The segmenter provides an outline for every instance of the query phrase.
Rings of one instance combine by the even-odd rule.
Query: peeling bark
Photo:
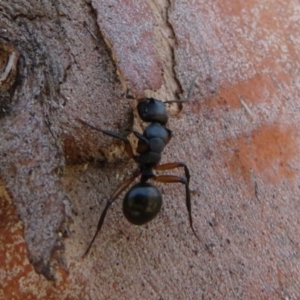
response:
[[[1,95],[0,167],[0,174],[7,190],[11,196],[24,226],[24,233],[30,260],[37,272],[53,279],[53,272],[50,267],[51,257],[59,249],[63,249],[60,232],[65,218],[65,204],[69,201],[60,180],[67,163],[78,163],[93,159],[103,159],[111,154],[105,149],[110,147],[108,139],[106,143],[101,137],[94,137],[94,133],[83,134],[87,129],[80,130],[81,125],[75,120],[80,116],[103,127],[106,122],[111,128],[127,126],[129,105],[125,103],[117,105],[116,98],[122,98],[122,91],[119,83],[113,80],[115,70],[105,44],[95,40],[80,20],[74,23],[69,21],[79,10],[78,6],[71,12],[74,7],[65,2],[63,3],[49,1],[43,5],[33,2],[24,7],[16,3],[3,4],[0,16],[1,28],[1,45],[3,66],[1,80]],[[81,17],[92,20],[94,16],[86,5],[86,14]],[[76,40],[86,38],[89,43],[76,45]],[[112,119],[106,113],[114,110],[117,115]],[[87,37],[82,37],[78,27],[86,31]],[[88,50],[98,62],[86,62],[94,58],[87,55]],[[85,21],[92,30],[97,27]],[[86,103],[90,103],[90,112]],[[122,156],[122,147],[118,156]],[[91,85],[89,78],[94,80]],[[60,255],[56,255],[61,262]]]

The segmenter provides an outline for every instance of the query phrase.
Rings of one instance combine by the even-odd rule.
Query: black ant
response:
[[[138,146],[136,151],[139,155],[134,155],[132,147],[127,137],[117,133],[97,128],[78,118],[78,120],[91,128],[101,132],[107,135],[124,141],[125,145],[125,150],[129,157],[134,160],[138,165],[137,169],[130,178],[124,181],[114,192],[108,200],[99,220],[96,232],[83,257],[87,255],[98,233],[101,229],[108,209],[116,199],[137,177],[141,175],[140,182],[134,185],[126,194],[123,201],[123,213],[129,222],[136,225],[140,225],[150,222],[159,212],[162,205],[162,194],[156,187],[147,182],[150,179],[158,182],[169,183],[181,183],[185,185],[186,195],[186,204],[188,212],[190,226],[195,236],[199,239],[193,227],[191,209],[191,199],[189,186],[190,178],[190,173],[188,168],[185,163],[180,162],[176,162],[159,165],[161,158],[161,153],[172,138],[172,132],[165,127],[168,120],[168,116],[165,103],[181,103],[188,102],[195,79],[194,79],[189,90],[187,99],[183,100],[175,100],[163,101],[152,98],[145,98],[137,104],[137,108],[140,118],[145,122],[151,123],[146,128],[142,134],[135,131],[131,131],[138,139]],[[180,167],[184,168],[185,178],[172,175],[164,175],[156,176],[152,170],[170,170]]]

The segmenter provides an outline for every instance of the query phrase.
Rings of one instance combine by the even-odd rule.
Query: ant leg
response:
[[[189,215],[189,219],[190,225],[194,233],[195,233],[193,226],[191,211],[191,201],[189,185],[190,179],[190,173],[188,168],[185,163],[179,162],[174,162],[172,163],[168,163],[160,165],[154,166],[153,169],[162,171],[163,170],[169,170],[181,167],[183,167],[185,172],[186,182],[185,186],[186,192],[186,204]]]
[[[146,151],[150,148],[150,144],[148,139],[138,132],[133,130],[130,131],[139,139],[139,143],[137,151],[138,153],[142,153]],[[166,145],[168,144],[173,136],[173,134],[171,130],[167,128],[164,129],[166,129],[168,134],[168,138],[165,144]]]
[[[154,166],[153,169],[156,170],[169,170],[177,168],[182,167],[184,168],[185,174],[187,181],[188,182],[187,187],[189,187],[190,175],[189,169],[188,168],[186,164],[182,162],[175,162],[171,163],[168,163],[160,165]]]
[[[169,143],[173,136],[173,133],[170,129],[166,128],[165,129],[167,130],[168,134],[168,138],[166,144],[167,145]]]
[[[108,209],[111,205],[124,190],[133,182],[136,177],[140,175],[141,171],[138,169],[137,169],[133,176],[130,178],[126,180],[118,187],[107,201],[106,205],[102,213],[97,226],[97,229],[87,249],[82,257],[83,259],[89,253],[90,249],[103,225]]]
[[[172,175],[163,175],[157,176],[153,178],[152,179],[158,182],[167,183],[177,183],[177,182],[185,184],[186,194],[186,206],[188,211],[189,219],[190,226],[194,234],[197,238],[199,240],[200,240],[193,226],[193,223],[191,209],[191,199],[189,185],[190,176],[189,171],[185,164],[181,163],[171,163],[169,164],[162,165],[158,166],[155,166],[154,169],[159,170],[166,170],[184,166],[186,173],[186,178],[181,177]]]
[[[138,145],[136,149],[136,152],[140,154],[144,153],[150,150],[150,144],[148,139],[138,132],[136,131],[131,131],[138,139]]]
[[[142,142],[149,147],[149,140],[141,134],[139,132],[132,130],[131,131],[139,140],[140,141]]]
[[[124,136],[120,134],[107,130],[103,130],[99,128],[93,126],[83,120],[79,118],[76,119],[81,122],[83,124],[93,129],[101,132],[107,135],[121,140],[125,142],[125,150],[128,156],[136,161],[137,157],[138,156],[134,155],[132,147],[128,139]]]

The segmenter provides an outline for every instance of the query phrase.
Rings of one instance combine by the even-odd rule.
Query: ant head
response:
[[[157,122],[161,124],[161,125],[165,125],[168,121],[168,117],[164,102],[161,101],[153,98],[145,98],[144,100],[138,103],[137,107],[139,115],[142,120],[146,122]]]

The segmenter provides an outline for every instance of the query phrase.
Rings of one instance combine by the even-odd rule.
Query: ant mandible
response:
[[[99,220],[95,234],[86,251],[83,256],[84,257],[88,254],[95,240],[97,235],[101,229],[108,210],[111,205],[123,191],[129,187],[137,177],[141,175],[140,182],[134,185],[126,194],[123,200],[123,212],[128,221],[135,225],[142,225],[151,221],[160,211],[162,204],[162,194],[156,187],[147,182],[150,179],[158,182],[167,183],[181,183],[185,185],[186,199],[186,205],[189,217],[190,226],[195,236],[199,239],[194,229],[192,220],[191,207],[191,199],[189,186],[190,178],[190,173],[188,168],[185,163],[180,162],[176,162],[159,165],[161,158],[161,153],[172,138],[172,131],[165,127],[168,120],[168,116],[165,103],[183,103],[188,101],[194,84],[195,78],[189,89],[187,99],[163,101],[152,98],[145,98],[137,104],[137,108],[139,116],[143,121],[151,123],[146,128],[142,134],[133,130],[132,132],[138,139],[138,146],[136,151],[139,155],[134,155],[133,149],[127,137],[117,133],[97,128],[80,119],[77,119],[82,123],[109,136],[122,140],[125,144],[125,150],[129,157],[135,161],[138,165],[137,169],[130,178],[124,181],[113,193],[108,200]],[[152,170],[169,170],[181,167],[184,168],[185,178],[173,175],[164,175],[156,176]]]

